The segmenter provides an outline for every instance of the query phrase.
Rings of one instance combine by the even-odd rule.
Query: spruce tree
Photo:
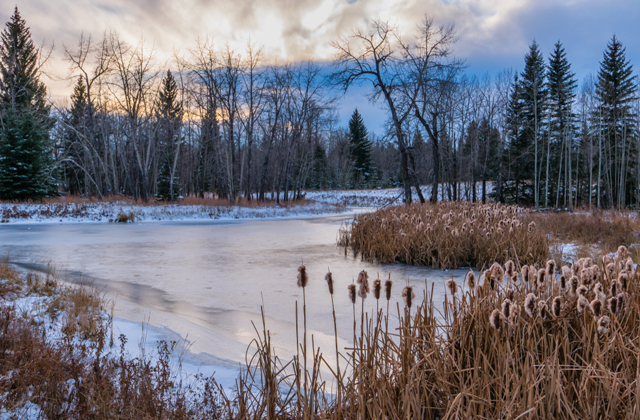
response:
[[[637,134],[635,129],[637,118],[631,103],[636,99],[636,78],[633,74],[633,67],[626,58],[625,49],[614,35],[607,47],[599,69],[596,87],[596,95],[599,105],[596,112],[604,144],[602,152],[604,186],[602,199],[605,205],[611,206],[622,207],[629,203],[637,190],[637,182],[635,178],[636,156],[637,150],[634,139]]]
[[[55,193],[55,187],[52,172],[51,152],[49,144],[49,130],[52,121],[49,116],[49,108],[46,103],[46,87],[39,79],[41,72],[38,66],[38,51],[33,43],[29,29],[16,8],[14,13],[1,35],[0,44],[0,199],[16,200],[39,199]]]
[[[371,143],[368,138],[368,133],[363,120],[356,108],[349,121],[349,128],[351,153],[353,169],[353,185],[356,187],[361,187],[369,181],[371,174],[372,167],[371,160]]]
[[[75,85],[71,97],[71,107],[68,113],[64,118],[66,128],[61,146],[61,153],[64,157],[61,166],[61,172],[62,180],[68,191],[72,194],[80,194],[86,191],[85,180],[85,175],[79,167],[83,158],[84,151],[80,143],[80,136],[86,135],[86,126],[88,115],[88,99],[86,87],[82,77],[79,77]]]
[[[555,205],[558,206],[561,192],[564,197],[565,204],[571,205],[572,195],[572,185],[570,184],[571,158],[574,147],[574,142],[576,129],[575,124],[575,115],[571,109],[576,95],[577,80],[575,78],[575,74],[571,72],[571,67],[562,44],[558,41],[554,46],[554,50],[549,59],[547,79],[548,77],[549,137],[551,152],[551,173],[553,181],[550,191],[551,198],[555,197]]]
[[[531,183],[534,173],[534,166],[532,148],[528,132],[524,130],[525,120],[524,104],[522,91],[523,89],[517,74],[513,82],[506,115],[508,144],[505,156],[508,169],[508,173],[506,178],[507,182],[503,187],[503,194],[507,202],[519,204],[532,204],[533,198]]]
[[[523,122],[522,130],[523,142],[528,146],[527,155],[533,165],[533,175],[534,203],[537,208],[539,202],[540,182],[544,148],[543,139],[544,116],[546,108],[547,92],[545,80],[546,72],[545,61],[535,39],[525,57],[525,67],[521,75],[521,91]]]
[[[183,109],[179,99],[179,93],[177,84],[170,70],[168,70],[166,76],[163,78],[160,90],[158,94],[157,115],[159,126],[157,133],[159,146],[163,151],[164,157],[161,172],[159,176],[157,187],[157,195],[168,201],[174,201],[177,196],[179,196],[181,188],[176,173],[175,175],[181,137],[181,130]]]

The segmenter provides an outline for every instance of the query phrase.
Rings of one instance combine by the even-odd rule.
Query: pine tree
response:
[[[559,41],[554,45],[554,50],[549,59],[548,72],[548,95],[549,117],[549,137],[552,161],[551,168],[551,174],[555,181],[550,192],[551,197],[555,197],[556,206],[559,206],[559,197],[562,189],[564,189],[565,204],[571,205],[572,196],[571,173],[571,157],[574,146],[575,130],[575,116],[572,107],[576,94],[577,81],[566,56],[566,52]]]
[[[0,58],[0,199],[18,200],[39,199],[55,193],[55,186],[52,171],[51,153],[48,132],[52,122],[49,116],[49,108],[46,103],[46,87],[39,79],[41,72],[38,66],[38,51],[34,46],[29,29],[16,8],[14,13],[1,35]]]
[[[636,98],[636,78],[633,74],[632,66],[625,56],[625,49],[614,35],[605,52],[601,63],[596,86],[596,94],[599,104],[597,112],[601,134],[604,141],[602,153],[603,165],[604,198],[602,197],[604,205],[622,207],[629,203],[634,196],[637,189],[637,181],[634,176],[636,164],[635,130],[637,118],[632,107],[632,103]]]
[[[354,174],[353,177],[354,180],[353,185],[357,187],[361,187],[369,181],[371,174],[372,167],[371,158],[371,143],[368,138],[368,133],[363,120],[357,109],[356,109],[350,118],[349,125],[351,153]]]
[[[79,137],[85,134],[88,110],[88,100],[86,87],[82,77],[79,77],[71,95],[71,107],[68,113],[65,117],[65,121],[67,129],[64,135],[63,141],[61,145],[61,153],[64,157],[60,167],[62,180],[68,191],[72,194],[80,194],[86,190],[85,185],[85,174],[81,171],[80,166],[83,155],[83,149],[79,143]]]
[[[179,99],[179,93],[177,84],[170,70],[168,70],[166,75],[163,79],[158,96],[157,117],[159,121],[158,138],[158,145],[164,152],[164,156],[163,165],[159,176],[157,188],[158,194],[163,200],[172,201],[178,196],[181,189],[178,183],[176,172],[181,140],[181,129],[183,109]],[[164,185],[165,182],[169,182],[167,186]],[[162,177],[168,177],[168,180]]]

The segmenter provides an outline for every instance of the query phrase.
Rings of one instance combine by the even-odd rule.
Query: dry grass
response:
[[[434,205],[429,204],[393,207],[368,214],[356,216],[352,224],[341,230],[338,244],[367,260],[372,260],[384,263],[399,262],[414,265],[423,265],[449,269],[464,266],[484,266],[495,261],[501,263],[511,259],[522,264],[536,263],[548,259],[549,242],[546,236],[529,223],[515,207],[496,204],[489,205],[443,202]]]
[[[556,241],[567,243],[571,242],[580,245],[597,245],[605,249],[612,249],[620,245],[629,246],[640,241],[640,220],[636,217],[638,213],[594,210],[587,213],[530,213],[530,219],[535,221],[539,230],[548,234]]]

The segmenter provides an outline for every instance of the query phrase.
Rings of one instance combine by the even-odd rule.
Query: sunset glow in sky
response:
[[[117,30],[124,40],[135,43],[142,37],[156,49],[158,62],[170,67],[173,52],[193,46],[197,38],[211,37],[220,47],[228,45],[241,53],[249,41],[263,48],[266,58],[271,61],[330,60],[334,53],[329,41],[349,35],[353,28],[366,26],[371,19],[389,20],[408,36],[425,14],[433,15],[438,24],[455,23],[459,40],[455,47],[455,55],[466,60],[471,73],[481,76],[486,73],[494,74],[505,68],[523,69],[523,56],[534,37],[547,57],[557,39],[563,42],[574,71],[580,77],[596,71],[607,43],[615,32],[627,49],[627,56],[640,70],[640,40],[637,19],[640,14],[640,2],[632,0],[376,0],[115,0],[18,0],[17,5],[30,27],[36,42],[55,43],[54,55],[49,70],[52,76],[63,79],[68,76],[67,65],[63,60],[63,45],[73,48],[82,32],[99,39],[104,31]],[[68,95],[71,83],[65,80],[51,81],[46,82],[54,99]],[[0,11],[0,19],[6,23],[13,10],[14,3],[4,3]]]

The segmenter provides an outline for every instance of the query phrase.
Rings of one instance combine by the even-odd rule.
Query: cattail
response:
[[[471,270],[470,269],[466,276],[466,279],[469,289],[472,290],[475,288],[476,284],[476,280],[475,273]]]
[[[412,300],[414,299],[416,295],[413,291],[413,287],[409,286],[407,286],[403,289],[402,296],[405,300],[406,306],[411,309],[412,304]]]
[[[385,283],[385,291],[386,299],[388,302],[391,298],[392,284],[394,283],[390,280],[386,280]]]
[[[524,306],[525,307],[525,311],[529,317],[533,318],[535,314],[536,304],[537,297],[532,293],[530,293],[526,296]]]
[[[333,281],[332,274],[329,270],[325,276],[325,281],[327,282],[330,294],[333,295],[334,291],[334,287]]]
[[[610,323],[610,319],[607,315],[603,316],[599,319],[597,324],[598,328],[598,333],[601,334],[605,334],[609,331]]]
[[[492,275],[490,269],[483,271],[482,277],[483,281],[483,286],[488,287],[492,290],[496,289],[495,288],[495,280]]]
[[[627,273],[623,271],[623,272],[620,273],[618,277],[618,281],[617,281],[620,286],[620,289],[623,291],[627,291],[628,284],[628,280],[629,278]]]
[[[631,257],[628,257],[625,263],[625,270],[629,272],[633,272],[634,270],[634,265],[632,260]]]
[[[554,317],[558,318],[560,316],[561,312],[561,298],[558,296],[553,299],[552,306],[552,312],[554,316]]]
[[[456,294],[458,286],[456,282],[452,277],[451,279],[447,280],[446,285],[450,292],[452,296]]]
[[[581,280],[583,284],[588,286],[589,285],[591,284],[592,276],[592,272],[591,268],[585,268],[581,273]]]
[[[515,265],[513,261],[512,260],[508,260],[505,264],[505,270],[506,274],[509,279],[513,279],[515,275]]]
[[[534,223],[533,221],[529,223],[528,228],[528,232],[532,232],[535,228],[536,226],[535,221]]]
[[[543,289],[546,283],[546,279],[547,271],[543,269],[540,269],[537,274],[537,286],[539,289]]]
[[[524,283],[528,283],[530,281],[529,276],[529,267],[528,265],[524,265],[521,269],[522,277],[522,279]]]
[[[593,262],[592,258],[588,257],[584,259],[583,266],[588,268],[592,266]]]
[[[622,245],[618,247],[617,254],[622,258],[626,258],[628,252],[627,248],[623,245]]]
[[[359,274],[357,280],[357,282],[360,286],[358,291],[358,295],[362,298],[365,299],[370,290],[369,288],[368,275],[366,271],[362,270]]]
[[[546,268],[547,276],[549,276],[552,280],[555,275],[556,266],[556,262],[553,260],[548,260],[546,266]]]
[[[514,300],[515,290],[510,287],[506,290],[505,294],[506,298],[512,301]]]
[[[613,280],[610,287],[610,295],[614,297],[618,294],[618,284],[617,280]]]
[[[615,314],[617,313],[618,307],[618,301],[617,297],[613,297],[608,300],[608,308],[610,313]]]
[[[589,306],[589,302],[584,295],[580,294],[577,301],[577,309],[579,313],[582,313],[587,306]]]
[[[606,272],[608,277],[611,278],[615,269],[615,265],[612,261],[611,263],[607,264],[606,268]]]
[[[541,319],[545,319],[549,318],[549,313],[548,309],[547,302],[543,300],[542,300],[538,302],[538,309]]]
[[[571,277],[572,276],[572,272],[570,267],[566,266],[563,266],[561,272],[562,270],[562,273],[567,279]]]
[[[588,289],[586,286],[582,285],[580,285],[577,289],[576,291],[578,295],[583,296],[585,296],[588,291]]]
[[[490,316],[489,320],[491,325],[494,329],[499,330],[501,326],[501,322],[500,324],[502,314],[501,314],[500,310],[496,309],[494,309]]]
[[[373,283],[373,290],[375,299],[378,300],[380,299],[381,291],[381,281],[380,279],[376,279]]]
[[[508,321],[511,325],[515,325],[516,321],[517,318],[520,313],[520,308],[518,304],[512,303],[510,306],[510,311]]]
[[[628,295],[624,292],[620,292],[617,296],[617,306],[618,312],[620,312],[624,311],[625,304],[627,300]]]
[[[501,265],[496,262],[492,265],[491,270],[491,274],[493,278],[494,278],[500,283],[503,281],[504,277],[504,270]]]
[[[572,264],[571,269],[573,275],[577,275],[582,269],[581,264],[579,261]]]
[[[533,283],[534,287],[536,283],[538,270],[532,265],[530,265],[529,268],[529,277],[530,281]]]
[[[300,287],[305,288],[308,282],[308,276],[306,271],[306,267],[304,265],[300,265],[298,269],[297,283],[299,288]]]
[[[502,315],[504,318],[505,319],[509,319],[511,312],[510,312],[512,304],[512,301],[508,299],[505,299],[502,304]]]
[[[354,284],[350,284],[349,286],[348,284],[349,296],[350,301],[351,299],[352,304],[355,304],[356,302],[356,285]]]
[[[564,292],[565,291],[567,290],[567,284],[566,277],[564,274],[559,277],[559,282],[560,290]]]
[[[594,299],[590,304],[590,308],[595,318],[596,317],[597,318],[601,316],[602,307],[602,303],[599,299]]]
[[[607,255],[604,255],[602,259],[603,260],[603,264],[605,267],[610,263],[612,262],[611,258]]]

